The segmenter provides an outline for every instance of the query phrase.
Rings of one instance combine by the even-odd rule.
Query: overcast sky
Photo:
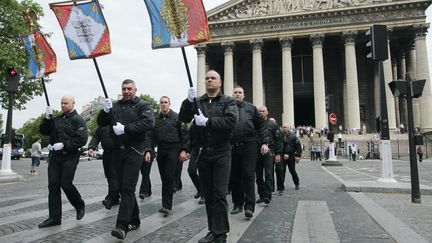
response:
[[[135,80],[137,84],[138,93],[149,94],[156,99],[164,95],[171,97],[172,108],[178,112],[181,101],[187,97],[188,81],[180,48],[151,50],[151,26],[144,0],[124,0],[120,1],[98,0],[104,7],[103,12],[110,31],[112,54],[102,56],[97,58],[99,66],[109,97],[116,98],[120,91],[121,82],[127,78]],[[44,32],[52,32],[53,34],[49,41],[57,55],[57,72],[49,76],[53,81],[46,85],[52,108],[60,111],[60,99],[65,94],[73,94],[76,99],[76,108],[78,112],[82,112],[82,106],[88,103],[98,96],[103,96],[103,92],[92,60],[88,59],[71,61],[68,56],[65,42],[62,31],[54,14],[47,5],[53,0],[38,0],[44,9],[45,16],[40,20]],[[26,105],[27,109],[22,111],[13,111],[13,128],[20,128],[28,120],[38,116],[45,111],[46,104],[44,96],[36,97]],[[187,53],[192,77],[196,87],[196,50],[191,46],[185,48]],[[206,10],[212,9],[228,0],[203,0]],[[428,45],[429,63],[432,64],[431,51],[432,41],[428,34]],[[6,124],[7,110],[1,110],[5,128]],[[428,17],[427,21],[430,22],[431,8],[427,10]]]

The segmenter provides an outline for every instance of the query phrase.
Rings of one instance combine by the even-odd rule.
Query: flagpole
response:
[[[104,82],[102,77],[97,63],[96,58],[93,58],[93,60],[98,76],[103,90],[105,98],[109,98],[105,87]]]
[[[188,77],[189,82],[189,86],[192,87],[193,87],[193,84],[190,71],[187,58],[185,51],[185,48],[183,47],[181,47],[182,52],[185,65]]]
[[[44,78],[43,77],[41,78],[42,84],[42,85],[46,101],[48,107],[49,105],[50,107],[50,104],[47,92]]]

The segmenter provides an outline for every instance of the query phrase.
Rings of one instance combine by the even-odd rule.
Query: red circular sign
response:
[[[336,114],[332,113],[329,115],[330,124],[332,125],[336,125],[337,121],[337,117]]]

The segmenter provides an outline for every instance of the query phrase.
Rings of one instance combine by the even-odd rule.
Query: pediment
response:
[[[391,0],[231,0],[211,10],[207,13],[210,22],[217,21],[256,18],[261,17],[283,15],[305,12],[309,12],[326,10],[344,8],[350,8],[367,5],[372,5],[385,3],[396,2]]]

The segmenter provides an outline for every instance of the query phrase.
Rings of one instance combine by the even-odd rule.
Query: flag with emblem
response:
[[[150,16],[152,27],[152,49],[172,47],[180,47],[197,44],[201,42],[209,41],[210,37],[206,13],[203,5],[202,0],[145,0],[145,3]]]
[[[33,33],[22,38],[29,58],[28,73],[27,78],[41,78],[52,73],[56,72],[57,61],[55,53],[51,47],[48,43],[44,36],[39,30]]]
[[[98,2],[94,1],[81,3],[78,0],[77,2],[61,3],[51,3],[50,7],[55,14],[63,31],[70,59],[72,60],[76,59],[95,58],[95,57],[111,53],[110,41],[108,28]]]

